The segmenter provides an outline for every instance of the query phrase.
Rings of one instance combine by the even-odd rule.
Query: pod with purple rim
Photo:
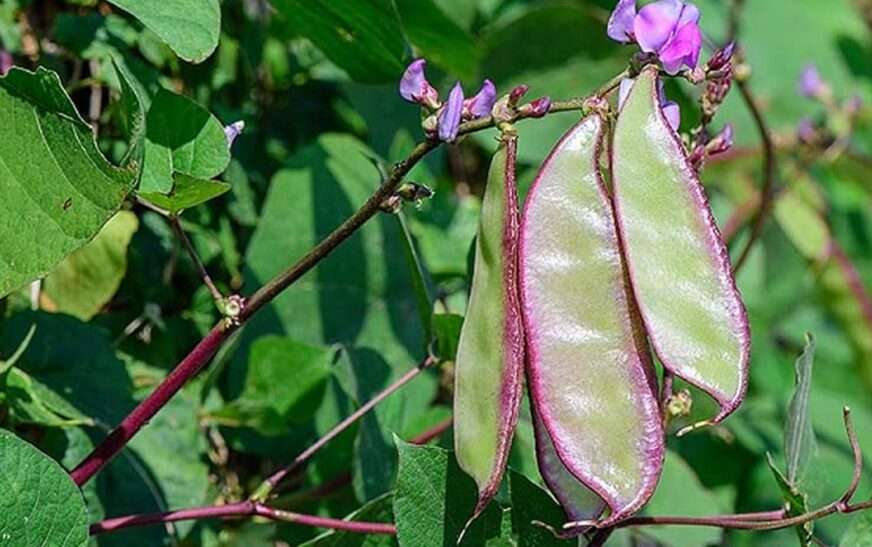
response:
[[[656,69],[645,69],[638,77],[620,111],[614,133],[611,155],[611,169],[616,217],[633,290],[652,346],[663,365],[677,376],[707,392],[720,404],[720,412],[709,422],[718,423],[740,405],[747,389],[750,336],[747,314],[736,287],[727,251],[714,220],[705,194],[697,174],[688,161],[683,145],[661,111]]]
[[[658,481],[664,458],[664,437],[653,369],[627,281],[611,204],[599,170],[599,156],[606,122],[594,114],[579,122],[562,138],[544,162],[527,197],[522,219],[519,255],[520,288],[528,356],[528,381],[535,414],[541,422],[539,437],[540,467],[562,502],[569,497],[560,466],[585,487],[596,493],[608,505],[609,514],[599,525],[608,526],[638,511],[651,496]],[[571,507],[565,507],[570,518],[581,516]],[[553,451],[559,462],[548,456]]]
[[[502,478],[517,421],[521,396],[524,355],[524,338],[517,287],[517,255],[519,216],[515,171],[517,136],[510,131],[503,133],[500,145],[493,158],[484,195],[477,238],[473,277],[467,310],[459,341],[455,366],[454,427],[456,457],[460,467],[475,480],[480,494],[472,519],[478,516],[497,492]]]

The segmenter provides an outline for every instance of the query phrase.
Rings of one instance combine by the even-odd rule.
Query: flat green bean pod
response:
[[[519,216],[515,170],[517,135],[505,133],[492,161],[482,206],[477,242],[473,277],[467,312],[460,336],[455,367],[454,426],[456,457],[461,468],[475,479],[479,490],[479,500],[472,518],[481,513],[499,488],[517,421],[521,396],[524,355],[524,338],[517,287],[517,251]]]
[[[736,287],[727,251],[719,233],[697,174],[688,161],[682,144],[661,111],[657,70],[645,69],[637,79],[619,114],[614,136],[611,158],[615,211],[631,282],[652,347],[665,367],[681,378],[709,393],[720,405],[720,411],[710,422],[715,423],[726,417],[741,404],[747,389],[750,336],[747,314]]]
[[[568,131],[544,162],[526,200],[522,221],[519,255],[521,296],[528,353],[528,377],[532,404],[541,424],[539,439],[540,466],[560,501],[567,500],[565,478],[550,453],[556,454],[562,467],[585,487],[596,493],[609,508],[609,514],[599,525],[608,526],[638,511],[653,493],[661,471],[664,454],[664,436],[652,365],[627,281],[611,205],[602,180],[598,162],[605,124],[599,115],[589,116]],[[564,505],[570,519],[581,515],[573,507]]]

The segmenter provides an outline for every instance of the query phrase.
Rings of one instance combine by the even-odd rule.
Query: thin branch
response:
[[[337,247],[380,211],[382,202],[394,193],[410,170],[430,152],[436,149],[441,143],[432,139],[418,144],[406,159],[394,165],[389,177],[356,212],[292,266],[261,287],[246,303],[235,322],[220,321],[175,368],[154,391],[133,410],[112,433],[101,442],[70,474],[79,487],[86,482],[114,457],[159,410],[195,375],[206,366],[227,338],[258,311],[329,255]],[[549,114],[576,110],[584,111],[589,98],[576,98],[552,103]],[[463,123],[458,131],[462,135],[494,127],[493,117],[488,117]],[[600,98],[612,92],[629,72],[625,70],[595,91],[591,98]],[[521,115],[516,119],[520,120],[530,116]]]
[[[772,207],[777,169],[775,146],[763,115],[753,96],[746,79],[737,77],[737,86],[744,101],[753,118],[763,145],[763,185],[761,189],[759,206],[752,222],[750,236],[744,248],[734,266],[734,272],[740,271],[748,257],[753,246],[762,234],[768,215]]]
[[[213,298],[217,302],[223,301],[224,297],[213,281],[204,264],[186,233],[181,225],[181,222],[178,216],[173,215],[168,217],[168,221],[172,227],[180,241],[181,241],[195,265],[203,282],[210,292]]]
[[[289,464],[275,472],[270,476],[255,490],[250,499],[257,501],[264,501],[278,485],[291,473],[300,467],[331,441],[364,416],[382,401],[402,387],[435,362],[431,357],[427,357],[415,367],[410,370],[335,426],[300,454]]]
[[[261,517],[276,521],[288,522],[307,526],[367,534],[375,534],[396,535],[396,529],[392,524],[369,522],[357,522],[296,513],[273,508],[260,503],[248,500],[241,502],[219,506],[200,507],[168,512],[133,515],[103,520],[90,526],[90,535],[96,535],[128,528],[188,520],[197,520],[209,518],[226,518]]]

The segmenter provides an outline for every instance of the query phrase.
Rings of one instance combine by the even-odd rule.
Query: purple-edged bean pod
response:
[[[657,70],[645,69],[639,76],[621,109],[614,133],[611,161],[615,210],[633,290],[652,346],[664,366],[676,375],[710,394],[720,404],[720,412],[709,423],[718,423],[741,404],[747,389],[750,336],[747,314],[736,287],[727,251],[714,220],[702,186],[675,131],[670,126],[661,109],[658,92]]]
[[[608,515],[598,524],[605,527],[638,511],[652,495],[660,476],[664,455],[664,436],[653,368],[628,283],[611,205],[600,173],[599,158],[606,124],[599,115],[591,115],[576,125],[560,140],[542,166],[528,195],[522,219],[519,255],[521,296],[528,354],[528,380],[534,412],[540,421],[539,444],[540,468],[571,519],[586,516],[567,503],[566,475],[561,475],[560,466],[585,487],[596,493],[608,507]]]
[[[481,513],[498,490],[517,423],[522,390],[524,355],[524,338],[518,294],[518,266],[517,259],[519,216],[515,169],[517,137],[510,131],[503,134],[501,143],[493,158],[484,195],[477,238],[473,278],[467,310],[459,341],[455,367],[454,428],[456,455],[459,466],[475,479],[479,492],[479,499],[472,518]]]

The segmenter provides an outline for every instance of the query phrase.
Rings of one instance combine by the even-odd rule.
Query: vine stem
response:
[[[121,422],[69,475],[79,487],[86,483],[121,450],[156,413],[193,377],[206,366],[230,335],[261,309],[315,266],[379,212],[385,199],[392,195],[412,168],[428,154],[440,146],[441,142],[431,139],[416,145],[407,158],[394,165],[388,177],[356,212],[296,262],[257,290],[245,303],[237,319],[232,322],[220,321],[149,395],[132,410]],[[612,92],[628,74],[630,70],[624,70],[598,89],[588,98],[578,98],[553,102],[548,114],[570,111],[583,111],[590,98],[601,98]],[[491,116],[463,123],[458,134],[463,135],[494,127],[495,123]],[[519,114],[516,121],[530,116]]]
[[[132,515],[108,519],[91,525],[90,530],[91,535],[110,532],[126,528],[186,520],[195,520],[207,518],[236,518],[258,516],[312,526],[364,533],[392,533],[388,525],[377,523],[356,523],[343,520],[327,519],[292,513],[267,506],[260,502],[250,499],[245,501],[226,505],[191,508],[159,513]],[[302,499],[313,499],[327,495],[349,484],[352,478],[350,473],[344,473],[335,479],[317,488],[302,495]],[[441,435],[452,423],[452,419],[448,418],[409,440],[413,444],[425,444]],[[371,528],[361,529],[361,525],[377,525],[383,532],[375,531]],[[294,518],[273,518],[277,516],[286,517],[290,515]],[[349,524],[354,525],[354,529],[349,528]]]
[[[364,522],[357,522],[297,513],[276,509],[255,501],[247,500],[241,502],[218,506],[200,507],[167,512],[125,516],[103,520],[90,526],[90,535],[96,535],[132,527],[160,524],[188,520],[197,520],[209,518],[228,518],[261,517],[276,521],[286,522],[315,527],[346,531],[354,533],[396,535],[396,529],[394,525],[386,523]]]
[[[217,302],[223,301],[224,296],[213,281],[203,262],[183,228],[179,217],[175,215],[167,217],[167,219],[193,261],[198,271],[203,282],[210,292],[213,298]]]
[[[742,97],[755,123],[762,143],[763,153],[763,185],[760,192],[759,205],[752,221],[750,236],[734,265],[734,273],[738,273],[745,263],[754,245],[762,234],[768,215],[772,207],[774,195],[777,169],[775,145],[761,110],[749,88],[747,78],[737,78],[736,83]]]
[[[255,490],[250,499],[256,501],[264,501],[279,484],[291,473],[300,467],[331,441],[368,413],[377,405],[435,363],[435,359],[428,356],[415,367],[404,374],[393,383],[364,404],[354,412],[348,416],[296,457],[293,461],[272,474]]]

